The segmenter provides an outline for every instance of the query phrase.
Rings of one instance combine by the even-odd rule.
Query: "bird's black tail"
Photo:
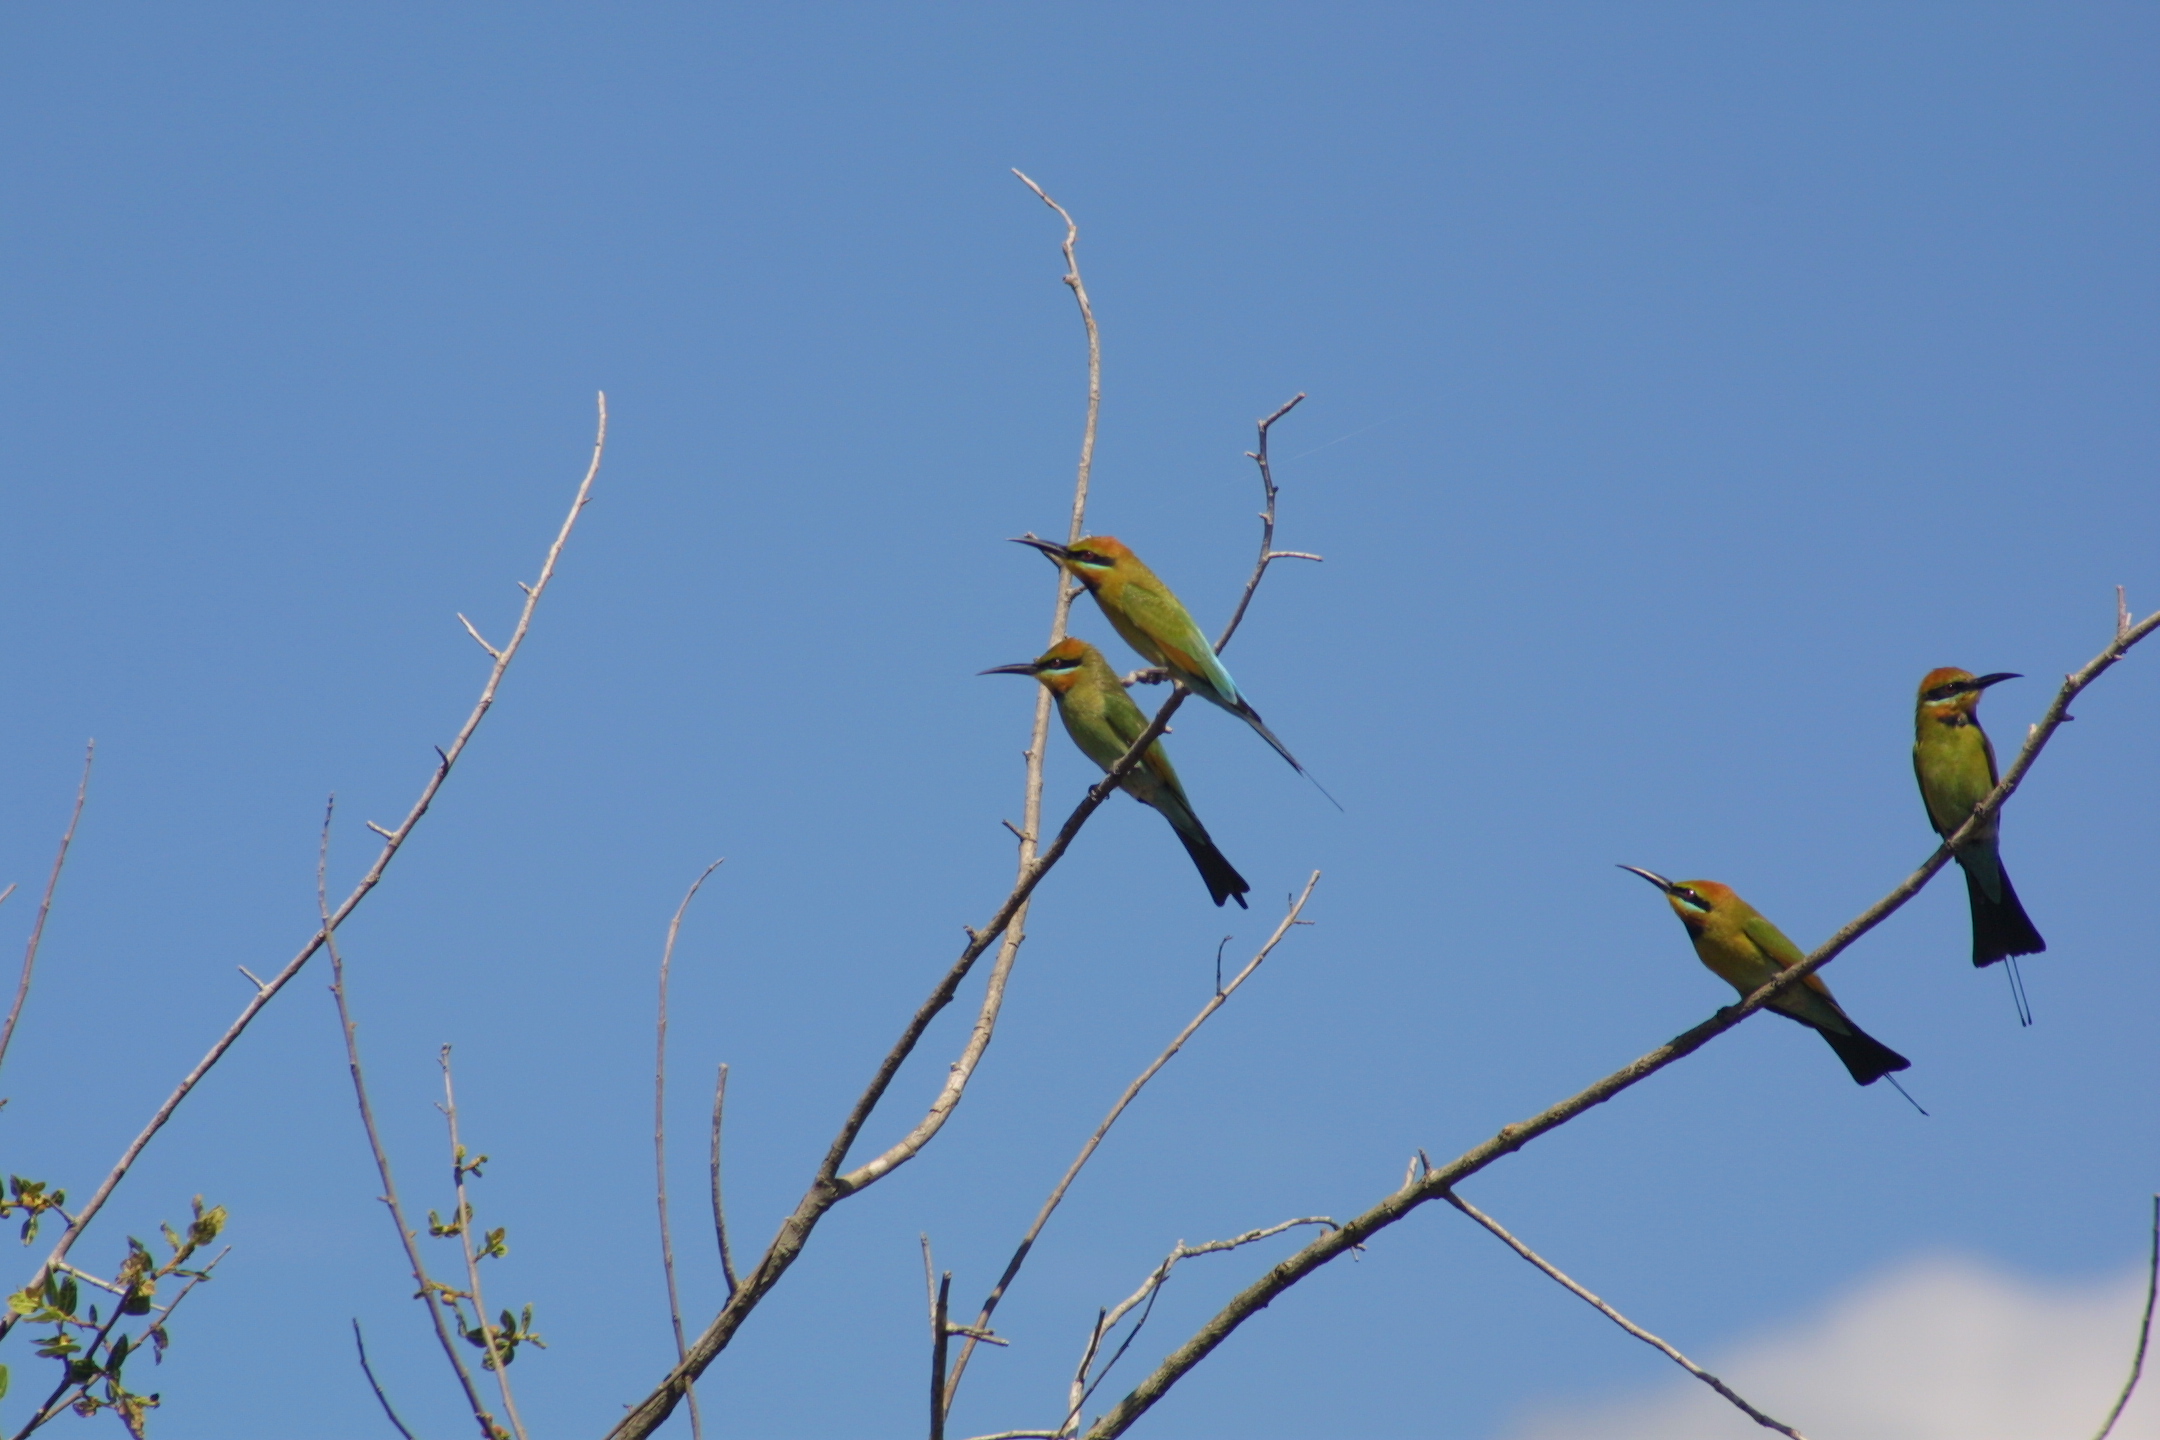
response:
[[[1840,1033],[1825,1029],[1818,1030],[1831,1046],[1857,1083],[1866,1086],[1890,1073],[1910,1068],[1910,1061],[1855,1027],[1848,1033]]]
[[[1214,903],[1219,907],[1228,899],[1235,899],[1241,908],[1248,908],[1244,896],[1250,889],[1249,885],[1227,860],[1204,831],[1195,825],[1196,833],[1189,833],[1182,827],[1174,827],[1178,836],[1205,882]]]
[[[2008,877],[1997,862],[1996,873],[2000,893],[1999,898],[1990,897],[1971,868],[1965,870],[1972,921],[1973,965],[1983,967],[2012,956],[2045,952],[2046,944],[2023,909]]]

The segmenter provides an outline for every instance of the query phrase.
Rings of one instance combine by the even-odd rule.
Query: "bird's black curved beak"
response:
[[[1055,562],[1062,562],[1069,554],[1067,546],[1039,538],[1030,533],[1021,537],[1013,537],[1010,543],[1017,543],[1036,548]]]
[[[1622,864],[1617,867],[1639,876],[1669,895],[1677,888],[1675,884],[1652,872],[1638,867]]]
[[[979,675],[998,674],[1018,674],[1032,677],[1039,674],[1037,664],[1033,661],[993,667],[977,672]]]
[[[2006,672],[1998,672],[1979,677],[1972,682],[1971,688],[1975,691],[1980,691],[1999,683],[2024,677],[2018,674]]]

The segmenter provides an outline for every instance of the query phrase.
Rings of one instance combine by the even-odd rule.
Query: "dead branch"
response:
[[[59,880],[86,801],[87,787],[94,759],[95,739],[87,743],[83,769],[70,819],[59,845],[28,942],[17,989],[5,1022],[0,1028],[0,1060],[4,1060],[27,998],[36,959]],[[7,893],[12,893],[14,886],[10,884]]]
[[[2160,1193],[2153,1197],[2153,1221],[2151,1255],[2148,1267],[2148,1288],[2130,1375],[2095,1440],[2106,1440],[2130,1399],[2140,1379],[2151,1333],[2156,1295],[2160,1295]],[[2119,634],[2128,629],[2126,624],[2118,623]]]
[[[1321,875],[1316,870],[1279,924],[1245,966],[1226,986],[1219,984],[1214,996],[1141,1074],[1131,1082],[1084,1145],[1044,1203],[981,1308],[975,1326],[986,1332],[996,1309],[1024,1263],[1033,1246],[1067,1192],[1112,1127],[1139,1093],[1211,1016],[1237,991],[1295,926],[1302,923],[1300,916]],[[948,1413],[975,1347],[972,1337],[954,1364],[945,1400]]]
[[[1255,450],[1246,454],[1256,463],[1264,489],[1264,507],[1260,515],[1263,525],[1258,561],[1215,647],[1218,653],[1226,647],[1238,628],[1268,566],[1276,558],[1303,558],[1317,561],[1322,557],[1302,552],[1276,552],[1272,550],[1278,488],[1273,480],[1268,453],[1271,426],[1306,398],[1305,392],[1300,392],[1257,423],[1258,438]]]
[[[526,600],[511,637],[493,663],[476,703],[447,749],[438,748],[438,762],[399,827],[385,835],[383,846],[361,880],[283,969],[257,991],[228,1028],[166,1098],[130,1144],[23,1288],[34,1289],[67,1254],[162,1127],[265,1007],[325,944],[329,936],[371,893],[430,806],[495,701],[500,684],[528,634],[537,606],[554,576],[559,559],[588,500],[604,454],[607,426],[606,397],[598,396],[598,419],[591,461],[558,534],[546,554],[537,582],[525,588]],[[0,1316],[0,1338],[5,1335],[21,1317],[12,1311]]]
[[[365,1083],[357,1042],[357,1027],[352,1018],[344,985],[344,968],[330,916],[326,885],[327,858],[334,807],[334,795],[326,807],[318,864],[318,907],[324,923],[323,934],[334,977],[330,989],[335,1003],[360,1116],[384,1191],[380,1198],[389,1211],[418,1288],[415,1297],[424,1303],[439,1344],[457,1379],[484,1440],[497,1440],[498,1428],[485,1405],[442,1316],[442,1307],[449,1303],[427,1273],[412,1230],[405,1221],[390,1162],[378,1129]],[[359,1328],[355,1319],[356,1344]]]
[[[713,1104],[711,1134],[710,1175],[711,1204],[717,1244],[727,1295],[731,1298],[739,1286],[731,1255],[722,1192],[722,1130],[726,1089],[729,1066],[723,1062],[718,1068]]]
[[[1099,1313],[1071,1383],[1068,1412],[1058,1435],[1068,1435],[1075,1428],[1084,1405],[1130,1347],[1151,1314],[1155,1300],[1173,1269],[1183,1260],[1201,1255],[1225,1252],[1272,1237],[1299,1226],[1316,1225],[1336,1229],[1335,1221],[1323,1215],[1291,1219],[1225,1239],[1189,1246],[1180,1241],[1134,1293],[1114,1307]],[[1103,1338],[1133,1309],[1144,1304],[1145,1310],[1091,1382],[1089,1375]]]
[[[1764,1414],[1718,1379],[1661,1338],[1635,1325],[1609,1304],[1573,1280],[1468,1201],[1451,1191],[1442,1197],[1508,1245],[1512,1250],[1633,1336],[1654,1347],[1761,1425],[1794,1440],[1807,1440],[1801,1433]]]
[[[411,1432],[397,1415],[381,1385],[374,1374],[368,1360],[360,1327],[355,1317],[352,1322],[359,1364],[365,1378],[391,1424],[405,1440],[415,1440]]]
[[[725,859],[716,859],[697,877],[683,897],[668,926],[659,972],[656,1031],[655,1091],[655,1128],[656,1196],[663,1265],[671,1324],[679,1361],[684,1357],[685,1345],[678,1294],[668,1210],[665,1123],[666,1046],[669,1008],[668,993],[672,954],[685,913],[698,891]],[[702,1419],[694,1388],[688,1390],[693,1440],[702,1440]]]

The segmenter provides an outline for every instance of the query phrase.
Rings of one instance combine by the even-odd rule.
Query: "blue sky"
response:
[[[1328,557],[1271,578],[1230,655],[1239,682],[1346,809],[1338,814],[1231,719],[1187,708],[1171,744],[1197,809],[1254,888],[1253,913],[1218,913],[1155,816],[1113,803],[1042,891],[1000,1035],[957,1118],[925,1157],[834,1215],[704,1388],[714,1433],[814,1437],[911,1431],[925,1367],[918,1233],[976,1297],[1107,1103],[1208,995],[1218,940],[1249,948],[1311,869],[1326,872],[1302,929],[1128,1115],[1039,1247],[963,1393],[957,1434],[1053,1421],[1086,1326],[1174,1244],[1372,1203],[1418,1147],[1451,1155],[1680,1031],[1725,1000],[1663,905],[1615,862],[1727,881],[1806,945],[1888,889],[1931,848],[1908,765],[1910,692],[1930,666],[2022,671],[1983,711],[2007,744],[2108,636],[2116,583],[2156,606],[2155,13],[2139,7],[951,7],[221,6],[17,9],[4,21],[5,639],[19,698],[0,715],[0,880],[41,881],[87,736],[100,742],[94,789],[6,1081],[6,1168],[86,1192],[176,1078],[310,929],[321,804],[339,796],[333,879],[351,882],[471,703],[485,662],[453,616],[502,635],[582,469],[597,389],[615,426],[597,496],[495,715],[345,944],[378,1107],[414,1203],[446,1208],[434,1053],[454,1042],[483,1218],[511,1232],[490,1299],[532,1303],[552,1349],[515,1369],[536,1435],[596,1434],[666,1368],[649,1149],[653,975],[667,914],[700,867],[726,855],[677,951],[678,1245],[692,1324],[716,1305],[717,1268],[697,1222],[710,1067],[731,1062],[729,1190],[740,1245],[767,1237],[905,1016],[1004,892],[1030,696],[977,670],[1041,648],[1048,568],[1003,537],[1065,523],[1084,376],[1052,218],[1007,172],[1022,167],[1073,209],[1104,334],[1105,400],[1091,527],[1132,542],[1213,626],[1251,563],[1253,418],[1308,391],[1277,437],[1284,545]],[[2086,699],[2007,814],[2005,857],[2051,949],[2025,968],[2040,1023],[2020,1032],[1999,973],[1973,974],[1956,877],[1932,888],[1827,974],[1861,1023],[1910,1057],[1924,1122],[1884,1087],[1854,1088],[1816,1038],[1765,1018],[1479,1178],[1466,1193],[1646,1324],[1708,1353],[1943,1254],[2051,1285],[2109,1284],[2140,1259],[2153,1162],[2157,654],[2138,654]],[[149,1152],[83,1254],[100,1263],[201,1192],[231,1209],[235,1253],[174,1327],[160,1435],[385,1434],[348,1355],[355,1315],[403,1412],[432,1435],[462,1424],[379,1208],[323,983],[313,971],[280,998]],[[1274,1305],[1172,1396],[1140,1433],[1501,1435],[1524,1413],[1662,1379],[1659,1361],[1438,1206]],[[1127,1365],[1172,1344],[1273,1257],[1252,1251],[1183,1269]],[[936,1028],[867,1139],[898,1135],[962,1043],[957,1012]],[[1090,773],[1059,739],[1048,802],[1061,815]]]

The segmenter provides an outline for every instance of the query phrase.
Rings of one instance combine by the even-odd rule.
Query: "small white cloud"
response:
[[[2146,1285],[2143,1271],[2104,1283],[2054,1284],[2013,1277],[1968,1260],[1934,1259],[1906,1265],[1860,1287],[1816,1317],[1721,1351],[1665,1336],[1765,1412],[1816,1440],[2083,1440],[2095,1434],[2127,1377]],[[1670,1381],[1608,1400],[1534,1409],[1509,1432],[1509,1440],[1738,1440],[1771,1434],[1675,1366]],[[2114,1440],[2160,1440],[2160,1354],[2148,1354],[2146,1376],[2113,1433]],[[1613,1344],[1640,1344],[1614,1329]]]

